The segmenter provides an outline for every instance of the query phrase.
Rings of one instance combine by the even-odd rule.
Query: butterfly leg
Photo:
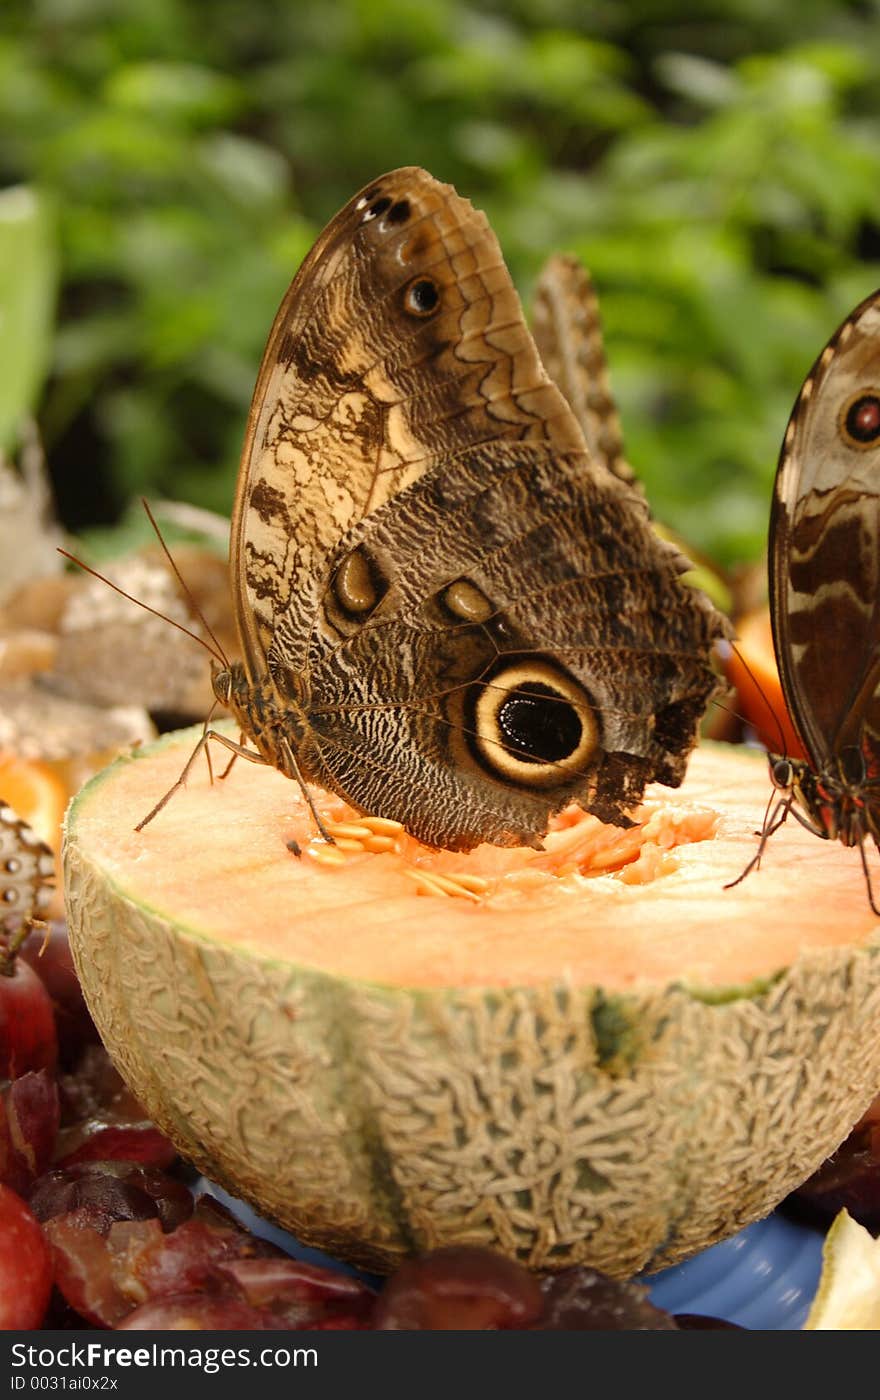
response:
[[[871,909],[880,918],[880,909],[878,909],[873,893],[872,881],[865,850],[864,833],[860,830],[858,843],[866,884],[868,897]]]
[[[238,752],[234,752],[223,771],[218,776],[218,780],[222,781],[226,779],[231,771],[237,758],[240,756]],[[242,748],[245,744],[246,737],[243,731],[240,731],[239,743]]]
[[[324,841],[331,845],[336,845],[334,838],[328,831],[315,805],[301,772],[291,745],[287,739],[281,738],[279,748],[285,762],[289,767],[288,771],[292,774],[299,785],[320,834]]]
[[[177,791],[184,787],[190,772],[200,753],[205,750],[209,740],[213,739],[233,751],[234,756],[240,756],[260,764],[267,763],[262,755],[239,744],[215,730],[206,729],[193,750],[178,779],[146,816],[134,829],[140,831],[153,820]]]
[[[738,885],[755,869],[759,867],[764,850],[769,839],[784,823],[791,811],[794,798],[793,794],[789,794],[779,800],[765,818],[760,837],[758,848],[755,854],[737,878],[722,887],[728,890]]]

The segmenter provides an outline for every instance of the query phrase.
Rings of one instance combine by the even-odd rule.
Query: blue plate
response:
[[[803,1325],[817,1288],[821,1267],[822,1235],[777,1213],[748,1227],[735,1236],[682,1263],[646,1279],[653,1303],[675,1313],[700,1313],[718,1317],[750,1329],[775,1330],[797,1330]]]
[[[797,1330],[803,1326],[818,1284],[821,1267],[822,1234],[776,1213],[679,1265],[644,1278],[654,1304],[671,1312],[701,1314],[720,1318],[749,1329],[772,1330]],[[275,1243],[292,1256],[373,1282],[373,1278],[315,1249],[302,1245],[296,1238],[266,1220],[214,1184],[202,1179],[195,1191],[210,1193],[231,1211],[251,1233]]]

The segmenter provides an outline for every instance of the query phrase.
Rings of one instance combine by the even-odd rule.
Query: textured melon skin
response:
[[[381,1272],[414,1250],[462,1240],[498,1247],[540,1270],[586,1262],[621,1276],[674,1263],[764,1215],[841,1140],[880,1084],[880,946],[817,949],[765,982],[707,997],[680,985],[608,995],[599,988],[561,986],[412,990],[369,984],[220,945],[197,931],[187,931],[120,891],[77,840],[76,805],[67,820],[66,893],[73,949],[88,1002],[110,1053],[158,1123],[206,1174],[309,1242]]]

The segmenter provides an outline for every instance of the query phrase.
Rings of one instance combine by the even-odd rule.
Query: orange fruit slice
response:
[[[737,690],[739,712],[755,730],[759,739],[770,752],[792,758],[805,758],[806,754],[793,726],[784,698],[773,646],[769,609],[764,608],[745,615],[737,624],[737,638],[724,662],[724,669],[728,680]]]
[[[10,806],[20,818],[29,824],[41,839],[47,843],[56,854],[60,852],[61,828],[69,793],[60,777],[47,765],[39,761],[23,759],[9,752],[0,752],[0,798]]]

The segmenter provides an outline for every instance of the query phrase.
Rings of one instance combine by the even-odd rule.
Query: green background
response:
[[[799,384],[835,326],[880,280],[880,4],[741,0],[700,6],[662,0],[480,4],[449,0],[256,0],[3,0],[0,18],[0,206],[0,437],[8,447],[26,408],[37,413],[64,520],[73,530],[117,519],[135,492],[159,494],[229,511],[247,407],[265,337],[284,289],[319,228],[358,187],[399,164],[421,163],[487,210],[524,296],[546,254],[561,247],[582,254],[597,282],[629,453],[659,517],[725,566],[761,557],[777,449]]]

